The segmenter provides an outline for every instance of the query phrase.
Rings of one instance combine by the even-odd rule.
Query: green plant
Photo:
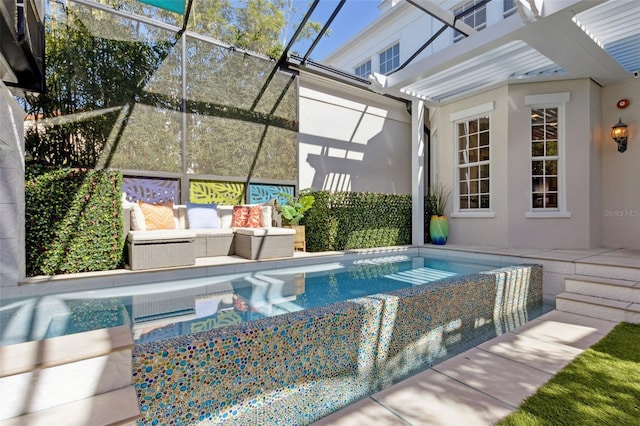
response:
[[[433,215],[444,216],[448,201],[451,190],[450,188],[446,187],[443,184],[439,183],[434,185],[429,188],[429,193],[427,197],[428,202],[430,210]],[[427,206],[425,202],[425,209]]]
[[[315,202],[315,198],[312,193],[312,189],[304,189],[299,191],[297,196],[287,193],[282,192],[277,194],[287,199],[286,204],[278,206],[278,210],[289,225],[293,226],[298,226],[300,221],[304,216],[304,213],[310,209]]]

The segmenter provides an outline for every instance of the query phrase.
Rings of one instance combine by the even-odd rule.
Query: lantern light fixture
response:
[[[618,145],[618,151],[621,153],[626,151],[627,147],[628,132],[627,131],[627,125],[622,122],[620,117],[618,123],[613,126],[611,132],[611,136]]]

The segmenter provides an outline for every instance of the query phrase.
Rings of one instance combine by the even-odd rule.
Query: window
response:
[[[475,118],[456,122],[457,136],[458,200],[458,208],[459,212],[470,211],[490,211],[490,116],[486,114]]]
[[[371,60],[369,60],[364,63],[356,67],[354,73],[358,76],[362,78],[367,78],[371,73]]]
[[[530,201],[530,211],[526,216],[532,218],[557,217],[571,217],[570,213],[566,211],[565,201],[566,193],[564,186],[564,154],[563,119],[564,103],[569,101],[571,95],[567,93],[556,93],[525,96],[525,104],[530,106]]]
[[[478,31],[486,28],[486,5],[484,4],[464,14],[464,12],[473,8],[477,4],[483,0],[472,0],[463,3],[452,9],[453,16],[460,16],[457,18]],[[464,38],[463,34],[455,30],[454,35],[454,43]]]
[[[506,18],[516,13],[517,11],[515,0],[503,0],[503,18]]]
[[[395,69],[399,67],[399,43],[397,43],[385,51],[379,54],[380,66],[380,74],[387,74]]]
[[[558,181],[559,145],[558,136],[558,107],[553,107],[531,108],[531,205],[533,210],[540,209],[550,209],[557,211],[559,207],[558,196],[559,190]]]

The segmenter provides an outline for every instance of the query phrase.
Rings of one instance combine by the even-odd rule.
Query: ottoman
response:
[[[182,230],[154,230],[152,231],[129,231],[127,238],[127,247],[129,259],[129,263],[131,270],[138,270],[156,268],[162,268],[178,266],[195,265],[195,259],[194,251],[196,234],[194,232]]]
[[[235,228],[235,251],[236,255],[252,260],[261,259],[267,259],[283,257],[293,257],[293,251],[295,230],[284,228],[270,227],[272,228]]]

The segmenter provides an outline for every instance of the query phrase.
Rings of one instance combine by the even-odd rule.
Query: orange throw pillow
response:
[[[233,206],[232,227],[245,227],[256,228],[261,227],[262,210],[262,206]]]
[[[146,226],[146,230],[173,229],[176,228],[174,219],[173,206],[173,201],[161,204],[152,204],[139,201],[137,202],[142,210],[145,220]]]

